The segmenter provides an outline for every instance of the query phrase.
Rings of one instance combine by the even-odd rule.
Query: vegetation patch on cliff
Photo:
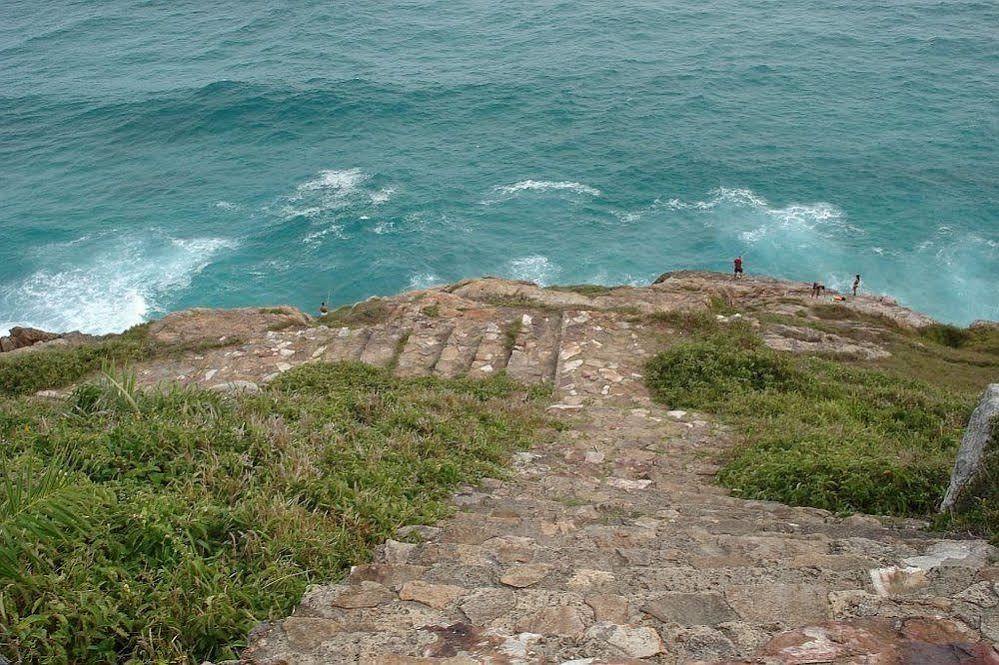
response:
[[[99,341],[70,347],[51,346],[43,348],[32,348],[21,352],[0,354],[0,397],[31,394],[41,390],[63,388],[85,379],[106,366],[122,366],[153,358],[238,344],[240,340],[234,337],[223,341],[167,344],[154,342],[148,334],[149,324],[140,324],[118,335],[111,335]]]
[[[986,447],[985,458],[979,472],[969,486],[965,488],[953,510],[940,518],[940,523],[944,526],[980,534],[987,536],[995,546],[999,546],[999,417],[991,422],[991,439]]]
[[[707,326],[704,333],[657,354],[647,367],[647,381],[654,395],[668,406],[714,412],[732,424],[741,439],[719,474],[720,481],[741,496],[823,508],[839,512],[909,515],[929,515],[943,494],[963,427],[977,396],[973,392],[948,389],[893,371],[860,367],[817,358],[781,354],[764,348],[748,325],[732,324]]]
[[[334,580],[401,525],[432,522],[447,512],[447,498],[458,484],[501,473],[510,451],[529,445],[545,425],[534,397],[501,376],[484,382],[394,378],[387,372],[356,364],[308,364],[284,374],[260,394],[233,397],[192,389],[140,393],[126,377],[109,374],[100,382],[80,386],[64,405],[23,397],[0,400],[0,465],[7,484],[0,500],[0,651],[13,662],[189,662],[229,658],[256,622],[288,615],[309,582]]]

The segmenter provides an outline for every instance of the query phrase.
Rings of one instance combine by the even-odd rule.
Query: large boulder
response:
[[[993,422],[999,415],[999,383],[994,383],[987,387],[977,407],[972,414],[962,440],[951,476],[950,484],[940,507],[941,512],[951,510],[961,497],[962,491],[983,471],[992,435]]]
[[[11,328],[8,336],[0,337],[0,352],[7,352],[22,348],[29,347],[41,342],[46,342],[60,337],[59,333],[53,333],[30,327],[18,327],[16,326]]]
[[[236,339],[252,339],[269,331],[308,326],[311,318],[290,305],[269,308],[248,308],[226,309],[193,308],[170,314],[150,325],[149,338],[155,342],[168,345],[213,342]]]

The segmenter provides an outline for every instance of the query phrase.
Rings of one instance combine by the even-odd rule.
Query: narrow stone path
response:
[[[644,362],[666,340],[620,304],[637,303],[657,311],[689,304],[691,289],[634,289],[625,301],[596,302],[507,282],[482,280],[394,300],[386,320],[365,325],[273,331],[253,341],[143,368],[139,378],[147,384],[166,379],[226,388],[237,382],[263,382],[304,361],[358,359],[406,375],[487,376],[503,370],[520,382],[552,382],[556,396],[549,411],[569,425],[548,441],[515,456],[512,479],[488,481],[455,494],[456,514],[436,525],[407,527],[379,548],[374,561],[356,566],[342,582],[310,588],[292,616],[254,630],[242,661],[259,665],[342,663],[572,663],[687,662],[998,663],[988,640],[999,640],[999,572],[992,549],[982,541],[945,539],[919,528],[918,522],[861,516],[841,518],[824,511],[735,498],[713,482],[714,462],[731,443],[731,434],[704,415],[669,410],[652,402],[643,383]],[[774,302],[787,309],[788,293],[773,289]],[[525,290],[539,301],[523,303]]]

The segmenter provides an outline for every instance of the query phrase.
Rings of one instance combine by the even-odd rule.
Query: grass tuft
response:
[[[52,481],[43,483],[48,501],[26,519],[0,499],[1,550],[14,570],[0,576],[0,654],[15,662],[191,662],[232,659],[249,630],[260,621],[287,616],[309,583],[334,581],[401,525],[432,522],[448,512],[447,499],[457,484],[500,475],[510,451],[528,446],[546,424],[531,394],[503,376],[484,381],[395,378],[385,371],[358,364],[308,364],[282,374],[261,394],[233,397],[189,388],[137,393],[119,373],[78,388],[64,405],[21,397],[0,399],[0,465],[6,478],[22,478],[18,470],[36,468],[48,459],[64,459]],[[80,525],[44,539],[62,522]]]
[[[945,390],[924,382],[813,358],[796,357],[746,345],[745,339],[717,333],[704,340],[676,345],[652,358],[647,369],[647,380],[654,397],[672,407],[696,409],[714,413],[735,425],[742,438],[718,476],[720,481],[740,496],[822,508],[840,512],[864,512],[878,514],[925,515],[933,510],[945,487],[961,431],[974,400],[969,394]]]

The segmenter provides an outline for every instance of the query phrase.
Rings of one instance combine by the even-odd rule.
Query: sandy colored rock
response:
[[[460,603],[459,608],[473,625],[485,625],[502,615],[511,611],[516,606],[516,597],[513,591],[505,588],[478,588],[469,593]]]
[[[217,343],[224,339],[244,339],[265,334],[269,331],[308,326],[310,318],[292,306],[280,306],[265,308],[213,309],[195,308],[169,314],[163,318],[150,324],[148,333],[151,340],[161,344],[188,344],[202,342]]]
[[[584,602],[593,610],[596,621],[618,624],[624,624],[628,622],[629,616],[629,602],[626,597],[614,594],[591,594],[585,597]]]
[[[545,564],[523,564],[510,567],[499,579],[504,584],[512,587],[521,588],[532,586],[546,577],[552,568]]]
[[[306,617],[293,617],[281,621],[281,627],[287,637],[290,647],[304,651],[311,651],[327,640],[342,631],[342,624],[334,619]]]
[[[363,581],[359,584],[341,589],[329,601],[332,606],[345,609],[371,608],[390,601],[396,596],[388,588],[376,582]]]
[[[571,606],[556,606],[542,609],[523,618],[516,625],[517,631],[548,635],[563,636],[573,638],[577,638],[583,635],[589,622],[588,616],[580,608]]]
[[[797,625],[825,620],[829,615],[828,589],[817,585],[799,584],[768,584],[764,585],[737,585],[729,587],[724,595],[730,606],[745,620],[762,623],[778,619],[789,625]]]
[[[639,626],[621,625],[610,623],[597,623],[588,629],[585,635],[589,638],[605,641],[626,656],[633,658],[648,658],[664,652],[665,648],[661,637],[653,628],[646,626]]]
[[[434,584],[419,580],[415,580],[404,583],[399,592],[399,599],[404,600],[415,601],[437,609],[444,609],[450,606],[466,593],[466,589],[457,586],[444,584]]]
[[[642,606],[641,610],[665,623],[674,623],[686,625],[715,625],[739,618],[720,593],[705,592],[707,593],[669,593],[656,597]]]

